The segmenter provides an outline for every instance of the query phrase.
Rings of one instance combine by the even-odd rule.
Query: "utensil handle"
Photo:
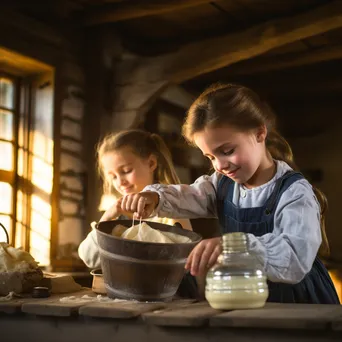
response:
[[[4,231],[6,236],[6,240],[8,240],[5,242],[9,243],[9,236],[7,231],[3,224],[0,222],[0,225]]]

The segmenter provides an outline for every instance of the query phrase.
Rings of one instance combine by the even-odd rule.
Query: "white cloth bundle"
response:
[[[145,222],[139,224],[133,225],[130,229],[122,225],[118,225],[114,227],[112,231],[112,235],[123,238],[138,241],[157,243],[187,243],[191,242],[191,239],[185,236],[169,232],[165,232],[157,230],[152,228]]]
[[[38,268],[38,264],[31,255],[27,252],[17,248],[15,248],[6,243],[0,242],[0,272],[8,272],[13,271],[26,272],[31,271]]]

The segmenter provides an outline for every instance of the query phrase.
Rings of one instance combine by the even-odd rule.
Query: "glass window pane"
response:
[[[0,220],[1,224],[5,227],[10,239],[11,225],[11,219],[9,216],[5,215],[0,215]],[[0,242],[7,242],[6,235],[6,233],[0,227]]]
[[[25,225],[24,227],[21,223],[17,222],[16,224],[15,237],[15,245],[13,245],[17,248],[24,248],[24,242],[23,237],[24,239]]]
[[[10,109],[14,109],[14,85],[12,80],[5,78],[0,78],[0,106]]]
[[[23,216],[24,206],[24,196],[22,191],[18,190],[17,193],[16,210],[17,208],[16,216],[16,220],[20,222],[23,222],[24,214]]]
[[[17,172],[19,176],[23,177],[24,175],[24,150],[21,148],[19,148],[18,151],[18,159]]]
[[[10,184],[4,182],[0,182],[0,212],[3,214],[11,214],[12,212],[11,207],[12,209],[12,188],[10,185]]]
[[[35,231],[48,240],[51,234],[51,205],[36,195],[33,194],[31,198],[31,229]]]
[[[53,180],[53,165],[40,158],[36,156],[33,156],[32,161],[32,183],[35,185],[40,189],[44,190],[45,192],[50,194],[52,192]]]
[[[35,102],[33,126],[35,133],[39,133],[42,135],[38,137],[37,143],[40,144],[42,139],[51,140],[53,139],[53,88],[51,84],[50,85],[42,88],[40,87],[36,89],[35,96]],[[45,154],[40,154],[38,155],[44,157],[49,154],[49,150],[45,151],[42,146],[39,146],[40,152]]]
[[[23,118],[20,118],[19,121],[18,139],[18,143],[19,147],[23,147],[24,146],[25,136],[25,130]]]
[[[51,205],[47,202],[38,196],[33,194],[31,198],[31,220],[30,225],[31,229],[30,234],[30,251],[32,255],[40,265],[49,265],[50,255],[50,247],[51,225]]]
[[[13,113],[9,111],[1,110],[0,111],[0,138],[8,140],[13,140],[13,130],[14,132],[13,125]]]
[[[44,266],[49,265],[50,261],[50,240],[47,239],[42,236],[38,233],[34,231],[30,231],[30,253],[39,264],[40,266]]]
[[[13,145],[11,144],[13,143],[0,141],[0,157],[1,155],[0,162],[0,169],[10,171],[14,170],[13,169]]]
[[[14,243],[16,248],[23,247],[24,249],[25,235],[26,229],[29,229],[23,224],[24,220],[24,214],[26,211],[26,196],[21,190],[17,190],[17,200],[16,207],[17,205],[16,219],[16,223],[15,238]]]
[[[54,149],[53,134],[53,89],[52,84],[49,79],[49,86],[37,88],[34,94],[35,98],[35,106],[33,114],[33,123],[32,142],[33,142],[31,151],[32,153],[32,182],[34,185],[48,193],[52,193],[53,177],[53,153]]]

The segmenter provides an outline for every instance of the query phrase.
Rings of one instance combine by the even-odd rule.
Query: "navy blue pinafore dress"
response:
[[[223,234],[230,232],[239,232],[250,233],[256,236],[261,236],[268,233],[272,233],[274,222],[274,213],[280,198],[284,191],[293,183],[300,179],[304,178],[302,174],[294,171],[289,171],[276,181],[274,191],[262,207],[250,208],[239,208],[232,203],[234,188],[234,182],[229,178],[224,176],[220,181],[218,185],[217,195],[218,215]],[[300,283],[294,284],[279,283],[268,281],[269,293],[268,302],[297,303],[330,304],[339,304],[339,300],[335,289],[331,279],[325,267],[317,256],[311,270]]]

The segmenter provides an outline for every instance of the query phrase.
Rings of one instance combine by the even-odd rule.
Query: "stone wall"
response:
[[[61,109],[60,173],[59,190],[60,195],[59,204],[58,240],[57,259],[72,258],[78,258],[77,249],[84,236],[85,226],[85,216],[87,200],[87,170],[84,158],[85,153],[84,146],[84,141],[86,137],[83,132],[84,130],[84,112],[85,108],[84,95],[84,76],[82,70],[75,64],[69,63],[68,68],[62,69],[67,77],[63,84],[64,92],[64,98],[62,102]],[[71,74],[74,78],[69,78]]]

